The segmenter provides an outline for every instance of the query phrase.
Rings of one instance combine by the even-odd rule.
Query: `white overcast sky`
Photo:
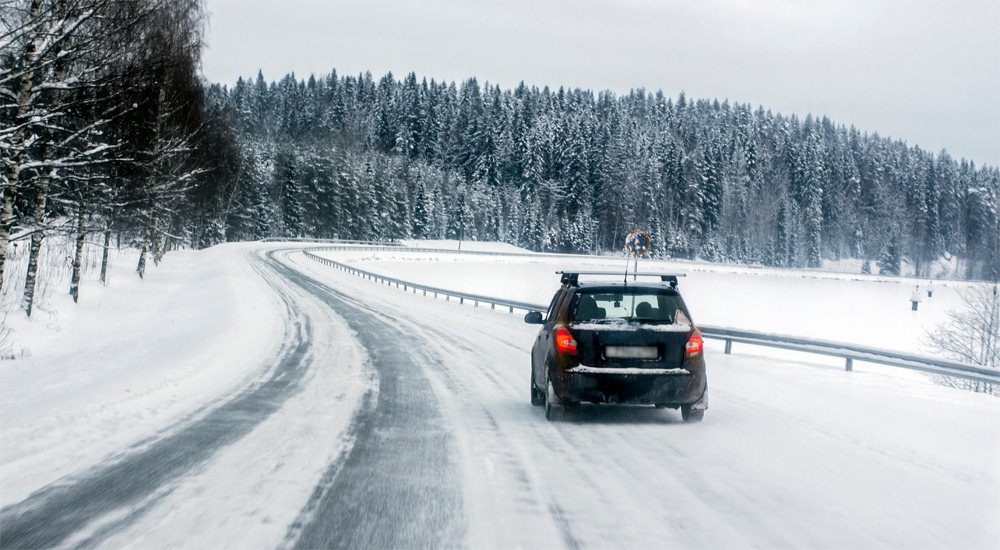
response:
[[[207,0],[210,20],[203,66],[207,79],[231,85],[239,76],[255,76],[259,68],[270,81],[292,72],[301,77],[326,74],[334,67],[343,75],[370,71],[377,77],[390,70],[399,78],[411,71],[429,79],[462,80],[470,76],[509,88],[524,80],[527,84],[627,91],[632,88],[661,89],[671,97],[683,90],[691,97],[727,98],[790,114],[826,114],[835,121],[904,140],[935,152],[945,147],[952,155],[1000,166],[1000,0],[605,0],[516,1],[456,0]]]

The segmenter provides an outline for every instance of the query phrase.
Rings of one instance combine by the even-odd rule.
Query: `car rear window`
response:
[[[680,299],[677,295],[666,292],[659,292],[654,289],[632,288],[623,288],[619,290],[599,291],[583,291],[577,293],[573,316],[574,322],[593,322],[622,320],[669,324],[674,323],[682,307]]]

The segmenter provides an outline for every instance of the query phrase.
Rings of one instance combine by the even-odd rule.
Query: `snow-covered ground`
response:
[[[59,309],[37,310],[30,321],[18,310],[8,315],[14,346],[26,355],[0,364],[0,506],[19,501],[34,490],[61,477],[100,462],[140,440],[154,436],[187,415],[252,381],[270,366],[262,361],[275,353],[285,317],[274,294],[247,261],[248,246],[227,246],[200,252],[182,251],[169,253],[159,267],[150,267],[144,280],[137,279],[132,262],[114,262],[109,289],[87,280],[77,306],[61,296],[51,298]]]
[[[679,285],[697,323],[831,340],[922,354],[936,353],[925,345],[927,332],[936,328],[948,311],[964,307],[958,291],[969,287],[969,283],[935,280],[933,298],[928,298],[925,292],[930,281],[807,271],[767,269],[705,263],[640,260],[639,271],[686,273]],[[324,252],[319,253],[389,276],[442,288],[546,305],[559,284],[556,270],[590,270],[624,272],[625,258],[536,255],[529,257],[443,255],[402,251]],[[910,297],[919,283],[922,299],[917,312],[911,310]],[[479,243],[484,250],[491,250],[487,243]]]
[[[513,253],[534,254],[530,251],[507,243],[487,241],[489,242],[446,240],[421,239],[410,239],[399,242],[404,246],[409,247],[432,248],[446,250],[455,250]]]
[[[347,544],[364,547],[463,545],[473,547],[619,547],[998,548],[1000,539],[1000,401],[993,397],[947,388],[894,369],[845,371],[808,355],[779,360],[767,350],[740,346],[726,356],[718,342],[707,342],[711,406],[702,425],[683,425],[676,411],[639,408],[585,407],[564,423],[550,423],[528,401],[528,351],[537,329],[513,315],[407,293],[324,266],[295,251],[303,244],[255,243],[171,254],[140,283],[122,261],[109,290],[90,285],[82,301],[37,326],[17,328],[32,352],[26,358],[0,362],[0,504],[5,536],[16,530],[29,539],[36,524],[42,546],[261,548]],[[955,300],[950,284],[908,318],[909,285],[832,276],[686,264],[682,289],[698,322],[809,335],[818,326],[829,339],[859,338],[874,327],[885,342],[862,342],[905,349],[908,330],[927,325],[886,326],[942,310]],[[406,253],[330,252],[362,267],[436,285],[545,304],[557,285],[555,269],[579,267],[618,269],[618,259],[463,257]],[[283,249],[271,261],[262,252]]]

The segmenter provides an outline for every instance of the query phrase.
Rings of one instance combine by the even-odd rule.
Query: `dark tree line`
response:
[[[988,277],[991,247],[997,247],[1000,171],[911,146],[816,117],[787,117],[747,105],[635,91],[623,96],[579,90],[483,87],[473,78],[459,85],[404,77],[338,76],[302,81],[289,74],[277,82],[241,79],[230,89],[213,84],[207,91],[206,112],[217,134],[218,193],[197,205],[196,244],[274,236],[386,239],[413,237],[501,240],[536,250],[595,252],[620,249],[623,234],[636,227],[651,231],[657,255],[781,266],[818,266],[823,259],[855,258],[877,262],[882,273],[898,273],[904,257],[925,275],[932,260],[958,257],[966,277]]]
[[[3,196],[0,211],[0,284],[4,278],[8,248],[26,241],[30,251],[21,305],[31,315],[43,239],[54,234],[69,235],[74,243],[70,294],[77,300],[80,290],[82,249],[89,238],[103,234],[104,256],[102,280],[105,276],[112,231],[143,250],[136,270],[143,275],[148,254],[158,261],[178,230],[190,226],[189,204],[215,160],[198,155],[204,99],[199,70],[204,13],[201,0],[0,0],[0,187]]]

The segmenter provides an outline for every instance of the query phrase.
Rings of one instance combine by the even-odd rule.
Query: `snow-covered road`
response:
[[[938,386],[920,377],[877,371],[848,373],[820,362],[775,360],[758,351],[726,355],[712,343],[707,344],[711,404],[704,424],[684,425],[676,411],[641,408],[583,407],[566,422],[550,423],[528,401],[528,351],[536,330],[514,315],[401,292],[319,265],[293,249],[250,256],[263,278],[288,307],[282,343],[255,381],[161,434],[123,451],[116,458],[50,483],[0,511],[0,546],[5,548],[61,546],[231,548],[592,547],[998,548],[1000,536],[1000,403],[994,398]]]

